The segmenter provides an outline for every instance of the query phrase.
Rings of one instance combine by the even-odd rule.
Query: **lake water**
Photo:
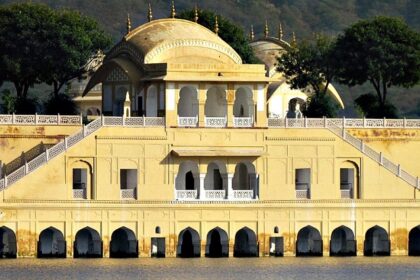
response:
[[[420,258],[412,257],[361,257],[339,258],[326,257],[318,258],[305,258],[285,257],[283,258],[263,258],[241,259],[234,258],[220,259],[181,259],[177,258],[155,259],[148,258],[132,259],[28,259],[0,260],[0,279],[98,279],[102,280],[137,279],[180,279],[184,280],[195,279],[239,279],[243,280],[248,279],[291,279],[308,280],[327,279],[354,280],[361,279],[365,280],[372,279],[420,279]]]

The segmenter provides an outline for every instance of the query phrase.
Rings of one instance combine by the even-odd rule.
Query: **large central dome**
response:
[[[141,56],[144,64],[157,63],[199,63],[197,64],[207,63],[241,64],[242,60],[235,50],[213,32],[197,23],[185,20],[177,19],[162,19],[155,20],[140,26],[132,31],[124,37],[126,44],[135,49],[139,56]]]

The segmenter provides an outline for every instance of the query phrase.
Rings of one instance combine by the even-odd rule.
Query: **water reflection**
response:
[[[413,257],[371,257],[333,258],[329,257],[317,258],[306,258],[284,257],[286,258],[218,259],[209,258],[189,259],[170,258],[162,259],[141,258],[137,259],[26,259],[0,260],[0,279],[98,279],[102,280],[135,279],[235,279],[277,279],[320,279],[324,280],[329,279],[351,280],[362,279],[419,279],[420,273],[420,259]]]

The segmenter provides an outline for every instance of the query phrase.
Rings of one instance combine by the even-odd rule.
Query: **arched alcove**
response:
[[[221,257],[228,257],[229,253],[229,239],[227,234],[224,230],[219,227],[216,227],[208,232],[206,242],[206,251],[205,253],[206,257],[218,258]]]
[[[252,117],[254,116],[254,112],[253,95],[251,90],[247,87],[241,87],[236,90],[235,95],[235,101],[233,107],[233,115],[236,117]]]
[[[1,226],[3,227],[0,227],[0,258],[16,258],[17,252],[16,234],[9,228],[5,226]]]
[[[291,99],[290,99],[288,103],[288,111],[286,115],[287,118],[303,118],[303,113],[301,113],[305,110],[306,106],[306,101],[300,98],[296,97]]]
[[[226,190],[227,186],[227,181],[226,179],[227,175],[226,168],[225,164],[219,161],[213,161],[215,162],[210,162],[207,167],[207,171],[206,175],[204,179],[204,189],[207,190]]]
[[[102,241],[99,233],[95,230],[89,227],[85,227],[77,232],[74,243],[74,258],[102,258]]]
[[[368,230],[365,235],[364,248],[364,256],[390,256],[390,242],[388,234],[382,227],[376,225]]]
[[[125,227],[120,227],[113,232],[111,237],[110,246],[110,258],[138,258],[138,243],[135,235],[132,230]]]
[[[330,247],[330,256],[356,256],[356,251],[357,249],[356,242],[353,231],[349,228],[345,226],[340,226],[333,231],[331,236]]]
[[[175,186],[176,190],[198,190],[200,185],[198,164],[196,162],[190,161],[185,161],[180,164],[176,178]]]
[[[236,165],[235,169],[234,178],[233,176],[232,186],[234,190],[255,190],[256,184],[256,175],[255,168],[253,164],[249,162],[241,162]]]
[[[420,225],[414,227],[409,233],[408,252],[409,256],[420,256]]]
[[[200,257],[201,253],[200,246],[201,246],[200,241],[200,237],[197,231],[189,227],[180,232],[178,238],[177,253],[177,257],[186,258]]]
[[[64,239],[63,233],[57,229],[53,227],[49,227],[41,232],[39,236],[38,245],[38,252],[37,254],[38,258],[66,258],[66,243]]]
[[[182,87],[179,94],[178,109],[178,116],[181,117],[194,117],[198,116],[198,94],[197,89],[191,86],[185,86],[183,87]]]
[[[227,115],[227,107],[226,92],[223,88],[215,86],[210,88],[209,88],[207,92],[207,96],[205,104],[205,116],[208,117],[226,117]]]
[[[306,226],[299,231],[297,236],[296,247],[296,256],[323,256],[323,243],[320,232],[315,228],[311,226]]]
[[[257,257],[258,255],[258,251],[257,240],[255,232],[249,228],[248,227],[244,227],[237,232],[235,236],[234,251],[234,256],[237,257]]]

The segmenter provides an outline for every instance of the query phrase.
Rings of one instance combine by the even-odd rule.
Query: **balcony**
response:
[[[121,199],[130,199],[135,200],[136,198],[136,190],[138,189],[134,188],[132,189],[122,189],[120,190],[121,194]]]
[[[73,189],[73,198],[78,199],[87,199],[87,194],[86,189]]]
[[[222,200],[226,198],[226,191],[224,190],[205,190],[205,199],[210,200]]]
[[[252,190],[234,190],[233,193],[233,199],[238,200],[250,200],[254,199],[254,191]]]
[[[253,125],[253,118],[251,117],[233,117],[234,128],[235,127],[239,127],[239,128],[243,127],[245,128],[254,126]]]
[[[352,199],[353,197],[352,189],[342,189],[340,190],[341,194],[341,198],[346,199]]]
[[[206,127],[220,128],[225,127],[226,127],[227,123],[227,117],[205,117],[205,123]]]
[[[176,190],[176,199],[179,200],[194,200],[198,199],[198,194],[197,190]]]
[[[178,126],[181,127],[197,127],[198,121],[198,117],[179,117],[178,115]]]

